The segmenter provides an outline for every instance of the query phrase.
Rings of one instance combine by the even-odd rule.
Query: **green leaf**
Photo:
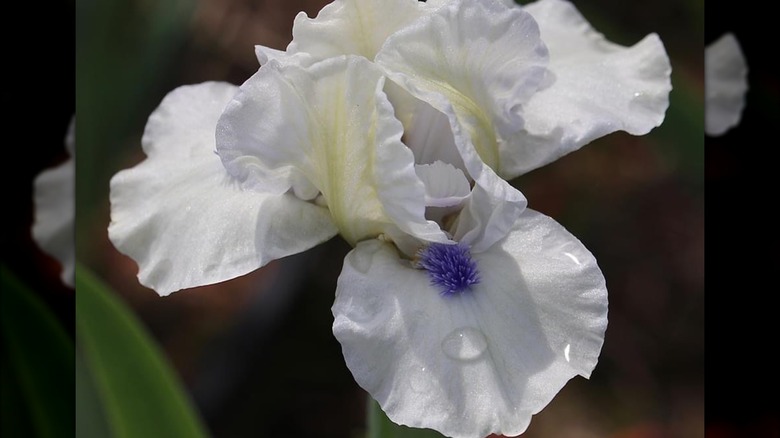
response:
[[[77,437],[104,436],[99,432],[107,426],[112,438],[155,438],[182,437],[195,438],[207,436],[202,424],[182,386],[161,352],[142,326],[111,290],[83,266],[78,265],[76,273],[77,351],[80,360],[77,377],[77,384],[83,405],[77,405]],[[105,424],[88,418],[95,399],[95,393],[105,416]]]
[[[75,377],[76,383],[76,392],[75,396],[76,410],[76,429],[78,438],[103,437],[112,437],[104,407],[102,405],[99,392],[91,372],[86,365],[83,352],[77,350],[75,359],[76,373]]]
[[[7,437],[16,437],[35,436],[34,423],[30,417],[30,413],[28,407],[25,403],[25,397],[19,384],[18,377],[14,372],[6,357],[6,353],[4,350],[2,360],[0,360],[0,380],[2,383],[2,387],[0,391],[0,414],[2,418],[0,422],[0,436]]]
[[[2,375],[3,381],[2,396],[3,436],[19,436],[54,437],[62,436],[63,431],[72,431],[74,426],[72,405],[74,392],[73,381],[74,366],[73,359],[73,343],[53,314],[35,293],[24,284],[4,265],[0,265],[0,284],[2,292],[2,304],[0,310],[2,317]]]
[[[377,402],[369,397],[368,410],[368,431],[367,438],[441,438],[444,436],[430,429],[422,429],[412,428],[395,424],[390,420],[382,410]]]

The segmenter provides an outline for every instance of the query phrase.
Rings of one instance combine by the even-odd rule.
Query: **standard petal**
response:
[[[296,16],[293,27],[293,40],[288,47],[287,52],[292,55],[303,53],[308,55],[314,61],[342,55],[360,55],[371,61],[389,36],[426,13],[432,7],[416,0],[336,0],[324,7],[313,20],[302,11]]]
[[[453,1],[454,0],[428,0],[425,2],[434,7],[439,7]],[[508,7],[517,7],[518,5],[515,0],[494,0],[504,4]]]
[[[426,218],[433,220],[440,224],[447,222],[445,218],[459,213],[464,203],[468,198],[471,192],[471,186],[463,171],[447,163],[436,161],[431,164],[423,164],[415,165],[415,171],[422,181],[425,187]],[[413,254],[419,247],[419,242],[412,242],[413,244],[406,253]]]
[[[520,192],[499,176],[483,161],[471,141],[471,136],[463,130],[462,126],[458,121],[456,111],[449,102],[441,102],[444,114],[425,104],[426,109],[417,112],[413,118],[416,130],[422,113],[424,120],[430,120],[431,134],[426,140],[425,148],[417,149],[419,145],[414,136],[408,138],[417,158],[419,151],[430,159],[441,159],[466,173],[473,182],[472,190],[457,217],[456,223],[448,227],[457,241],[467,244],[477,251],[483,251],[505,237],[527,205],[527,200]],[[436,113],[440,115],[430,119],[430,113]],[[444,127],[449,124],[449,130]],[[441,119],[447,120],[446,124]]]
[[[570,2],[562,0],[540,0],[523,8],[535,18],[541,31],[541,36],[550,53],[549,74],[542,89],[533,96],[524,108],[525,127],[523,131],[505,140],[501,175],[511,178],[537,168],[579,148],[597,138],[619,130],[635,135],[643,135],[662,123],[669,101],[671,67],[663,45],[656,34],[651,34],[632,47],[623,47],[607,41],[603,35],[594,30]]]
[[[485,253],[473,254],[481,280],[469,290],[443,296],[425,272],[399,257],[391,245],[376,241],[361,242],[347,257],[337,287],[333,331],[342,346],[345,360],[357,382],[375,398],[393,422],[414,427],[431,428],[451,437],[483,437],[491,433],[514,436],[526,430],[532,415],[540,411],[574,375],[589,376],[598,359],[607,322],[607,295],[604,279],[593,257],[581,243],[552,219],[527,209],[508,237]]]
[[[455,109],[447,102],[443,102],[444,116],[448,121],[451,129],[449,136],[438,137],[451,139],[460,158],[457,162],[462,163],[468,175],[474,182],[471,193],[457,217],[457,221],[450,227],[456,241],[462,242],[478,252],[485,251],[495,243],[505,237],[528,204],[524,195],[495,173],[495,171],[482,161],[468,134],[464,132],[461,125],[458,121]],[[449,151],[452,147],[448,145],[443,149]],[[440,135],[446,130],[439,130]],[[446,152],[447,157],[452,153]],[[449,140],[442,144],[448,144]]]
[[[397,112],[402,111],[405,117],[399,118],[404,124],[404,143],[413,151],[416,164],[429,164],[439,161],[452,165],[456,168],[466,172],[467,170],[460,153],[454,137],[450,119],[445,114],[426,103],[409,95],[406,91],[402,90],[389,95]],[[457,117],[452,117],[452,123],[457,124]],[[462,142],[471,144],[469,139]],[[445,104],[450,110],[452,105]],[[396,89],[396,86],[386,88]],[[454,109],[450,112],[454,115]]]
[[[239,88],[225,83],[206,83],[197,85],[180,87],[169,94],[150,117],[142,141],[147,159],[135,167],[118,173],[111,180],[111,218],[109,236],[115,247],[139,263],[139,282],[163,295],[182,289],[224,281],[248,273],[275,259],[303,251],[335,235],[336,231],[326,209],[285,194],[277,195],[245,190],[228,174],[215,152],[214,132],[220,113]]]
[[[459,170],[474,183],[470,195],[462,202],[457,203],[463,206],[456,223],[447,223],[443,219],[455,211],[451,208],[428,208],[426,214],[428,218],[443,222],[457,239],[481,251],[505,237],[527,204],[525,197],[483,162],[471,141],[471,137],[463,129],[453,106],[447,101],[440,102],[443,112],[420,100],[410,96],[405,96],[406,91],[396,89],[392,96],[403,105],[401,118],[407,127],[404,136],[404,141],[414,153],[417,170],[421,169],[421,165],[442,162]],[[437,205],[429,200],[426,205]],[[425,188],[431,185],[430,177]]]
[[[264,65],[271,60],[275,60],[280,62],[284,62],[288,57],[287,53],[284,51],[276,49],[261,45],[255,45],[255,54],[259,64]]]
[[[255,45],[255,54],[259,64],[262,66],[272,60],[282,64],[310,65],[314,62],[311,56],[306,53],[301,53],[291,54],[287,52],[261,45]]]
[[[241,91],[227,107],[217,128],[217,148],[226,168],[247,187],[282,193],[290,189],[300,198],[311,199],[321,194],[341,234],[351,244],[383,234],[392,234],[395,228],[424,240],[443,241],[447,238],[435,222],[425,220],[424,186],[415,173],[413,153],[401,142],[403,129],[382,89],[384,78],[378,68],[362,57],[343,56],[326,60],[307,68],[290,65],[282,67],[272,61],[261,69],[241,87]]]
[[[748,69],[744,56],[737,40],[732,33],[727,33],[705,49],[706,118],[705,123],[705,131],[708,135],[715,136],[722,135],[731,128],[739,124],[745,103],[745,95],[748,89],[747,79]]]
[[[471,193],[459,215],[452,234],[455,240],[467,244],[475,251],[485,251],[508,234],[527,205],[527,201],[523,194],[499,177],[485,165],[481,174],[476,180]]]
[[[75,197],[74,191],[75,183],[75,118],[70,123],[66,139],[66,148],[70,155],[69,159],[55,168],[43,171],[34,181],[34,198],[35,218],[32,229],[32,237],[43,251],[57,259],[62,265],[61,280],[68,286],[74,286],[75,247],[74,241]]]
[[[463,172],[450,164],[439,161],[429,164],[415,165],[415,171],[422,181],[425,187],[425,192],[426,206],[439,207],[449,207],[459,205],[471,193],[471,188],[467,179]]]
[[[448,3],[391,36],[376,57],[377,62],[391,79],[415,96],[442,112],[446,112],[445,106],[454,108],[457,120],[471,139],[482,160],[494,169],[501,169],[499,137],[506,137],[519,131],[523,127],[522,107],[539,86],[544,75],[548,52],[539,37],[539,29],[531,16],[519,8],[509,8],[500,2],[479,0],[457,0]]]

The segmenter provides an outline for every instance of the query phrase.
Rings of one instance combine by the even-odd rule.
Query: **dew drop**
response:
[[[469,361],[477,359],[487,350],[487,340],[482,332],[472,327],[464,327],[455,330],[446,336],[442,343],[442,349],[447,356],[453,359],[463,361]]]
[[[567,362],[570,362],[570,344],[567,344],[564,349],[564,355]]]

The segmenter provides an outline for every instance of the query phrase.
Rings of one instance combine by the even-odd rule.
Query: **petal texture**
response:
[[[303,251],[335,235],[336,231],[326,209],[285,194],[271,194],[245,190],[228,174],[215,152],[215,129],[220,113],[239,88],[225,83],[206,83],[197,85],[180,87],[169,94],[150,117],[141,142],[148,158],[133,168],[118,173],[111,180],[111,223],[109,227],[109,237],[116,247],[139,263],[139,282],[163,295],[182,289],[223,281],[251,272],[272,260]]]
[[[426,191],[425,195],[426,199],[426,206],[439,207],[449,207],[458,205],[470,194],[471,190],[469,183],[463,172],[450,164],[439,161],[429,164],[423,164],[415,166],[416,173],[424,183]]]
[[[458,164],[462,163],[468,176],[473,180],[472,190],[459,213],[452,233],[456,241],[466,244],[477,252],[485,251],[495,243],[505,237],[528,204],[524,195],[499,176],[486,164],[481,160],[478,152],[471,142],[471,136],[463,130],[457,119],[455,108],[447,102],[442,102],[443,116],[448,120],[451,131],[439,129],[436,133],[446,146],[440,149],[446,157],[451,155],[451,141],[459,155]],[[448,136],[440,135],[445,132],[449,132]]]
[[[536,19],[550,54],[549,72],[542,89],[536,93],[524,107],[525,126],[523,131],[512,137],[507,137],[503,147],[507,153],[500,174],[511,178],[539,167],[579,148],[597,138],[619,130],[635,135],[643,135],[663,122],[668,103],[668,96],[671,88],[669,59],[657,34],[651,34],[632,47],[624,47],[611,43],[591,27],[571,3],[563,0],[540,0],[523,8]]]
[[[301,199],[312,199],[321,194],[341,234],[351,243],[400,230],[424,240],[443,241],[446,237],[435,222],[425,220],[425,187],[414,171],[414,155],[401,141],[403,129],[382,89],[384,78],[378,68],[362,57],[344,56],[326,60],[307,68],[289,65],[283,67],[272,61],[246,82],[221,117],[217,131],[217,148],[225,166],[245,187],[282,194],[290,189]]]
[[[443,297],[424,270],[413,268],[411,262],[399,258],[393,247],[377,240],[360,243],[347,257],[339,280],[333,309],[335,335],[341,344],[346,362],[357,382],[376,399],[393,422],[414,427],[432,428],[452,437],[483,437],[491,433],[514,436],[526,430],[532,414],[539,412],[574,375],[589,376],[598,359],[607,323],[607,294],[604,279],[592,255],[580,242],[552,219],[527,209],[505,240],[482,253],[471,252],[479,270],[480,282],[467,291]]]
[[[336,0],[324,7],[314,19],[308,18],[303,11],[296,16],[293,27],[293,40],[286,51],[292,55],[305,53],[314,61],[342,55],[360,55],[371,61],[389,36],[426,13],[432,7],[416,0]]]
[[[402,111],[404,116],[398,118],[404,122],[404,143],[413,151],[416,164],[431,164],[437,161],[447,163],[467,173],[467,171],[454,137],[452,128],[448,116],[424,102],[411,96],[406,91],[402,90],[390,96],[397,114]],[[458,125],[457,119],[451,105],[444,103],[452,116],[452,123]],[[471,144],[470,139],[463,139],[461,143]],[[395,89],[398,87],[393,85],[389,89]],[[482,161],[476,156],[477,161]]]
[[[708,135],[715,136],[723,135],[726,131],[739,124],[745,103],[745,95],[748,89],[747,78],[748,70],[744,56],[737,40],[733,34],[727,33],[705,49],[705,71],[706,105],[705,131]]]
[[[404,140],[414,154],[418,172],[428,164],[443,163],[461,171],[473,184],[470,195],[458,206],[462,206],[455,223],[445,223],[446,228],[460,241],[479,251],[486,249],[506,235],[527,204],[525,197],[483,162],[471,141],[471,137],[460,124],[454,107],[445,99],[440,102],[443,112],[412,96],[412,103],[403,95],[408,93],[396,90],[393,94],[396,102],[402,102],[406,130],[404,134]],[[456,210],[449,208],[434,208],[427,209],[427,217],[440,221]],[[433,182],[430,173],[423,176],[428,195]],[[426,205],[438,205],[429,198]],[[439,177],[450,179],[444,174]]]
[[[33,190],[35,215],[32,231],[33,238],[42,250],[57,259],[62,265],[61,279],[66,285],[74,287],[75,246],[74,240],[75,198],[75,118],[71,121],[66,138],[66,148],[70,155],[69,159],[55,168],[46,170],[36,177]]]
[[[481,173],[476,180],[469,197],[459,215],[453,234],[455,240],[468,245],[476,252],[485,251],[508,234],[518,218],[526,208],[527,201],[523,194],[499,177],[488,167],[484,166]]]
[[[494,169],[500,169],[501,158],[499,149],[498,136],[507,136],[519,131],[523,127],[522,106],[536,90],[544,77],[547,60],[547,50],[539,38],[539,29],[531,16],[519,8],[510,8],[500,2],[477,0],[457,0],[448,3],[391,36],[376,57],[377,63],[383,67],[389,77],[416,97],[428,103],[439,111],[445,112],[447,104],[452,107],[463,130],[471,139],[482,160]]]
[[[287,51],[283,51],[265,46],[259,45],[255,45],[255,54],[259,64],[262,66],[272,60],[284,65],[289,64],[293,64],[301,66],[310,65],[317,61],[309,54],[304,52],[291,53]]]

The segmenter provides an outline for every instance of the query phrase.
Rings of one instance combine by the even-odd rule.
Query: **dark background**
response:
[[[767,210],[774,203],[777,171],[775,161],[770,158],[780,117],[780,85],[776,60],[766,51],[778,41],[771,30],[777,28],[772,15],[758,9],[737,6],[723,2],[707,2],[705,41],[710,44],[726,32],[732,32],[739,41],[748,66],[748,91],[741,123],[722,137],[706,137],[707,321],[707,401],[706,420],[711,436],[780,436],[780,411],[774,389],[778,386],[777,365],[764,359],[764,352],[776,345],[777,320],[775,287],[770,276],[776,270],[780,259],[774,249],[778,219]]]
[[[41,296],[53,309],[73,334],[74,322],[74,292],[63,285],[59,279],[60,265],[42,252],[32,241],[30,228],[33,220],[33,180],[42,170],[62,164],[68,158],[64,141],[68,125],[75,112],[75,9],[73,0],[53,3],[46,16],[42,16],[33,27],[35,38],[23,43],[17,34],[4,34],[10,42],[4,56],[7,64],[4,97],[6,113],[11,118],[3,124],[6,135],[4,142],[3,202],[2,262],[31,287],[39,292]],[[9,16],[35,16],[31,9],[16,9]]]
[[[33,219],[33,179],[43,170],[63,163],[67,157],[64,141],[68,125],[75,111],[75,11],[74,0],[47,2],[45,6],[30,2],[10,3],[4,14],[6,24],[3,28],[3,128],[2,181],[2,228],[0,249],[3,272],[0,282],[3,316],[17,310],[7,288],[17,279],[45,304],[70,337],[74,337],[75,305],[75,292],[60,282],[60,264],[41,251],[32,241],[31,230]],[[15,374],[4,319],[0,336],[0,362],[2,373],[0,384],[2,433],[25,430],[26,436],[32,436],[33,429],[29,425],[32,420],[30,408],[20,398],[19,375]],[[50,398],[60,409],[53,422],[62,425],[73,425],[74,407],[70,402],[75,391],[74,379],[59,379],[47,389],[61,393]],[[50,351],[44,348],[39,350],[42,361],[48,360]],[[52,376],[68,375],[67,370],[59,369],[52,372]],[[31,342],[38,332],[32,329]]]

